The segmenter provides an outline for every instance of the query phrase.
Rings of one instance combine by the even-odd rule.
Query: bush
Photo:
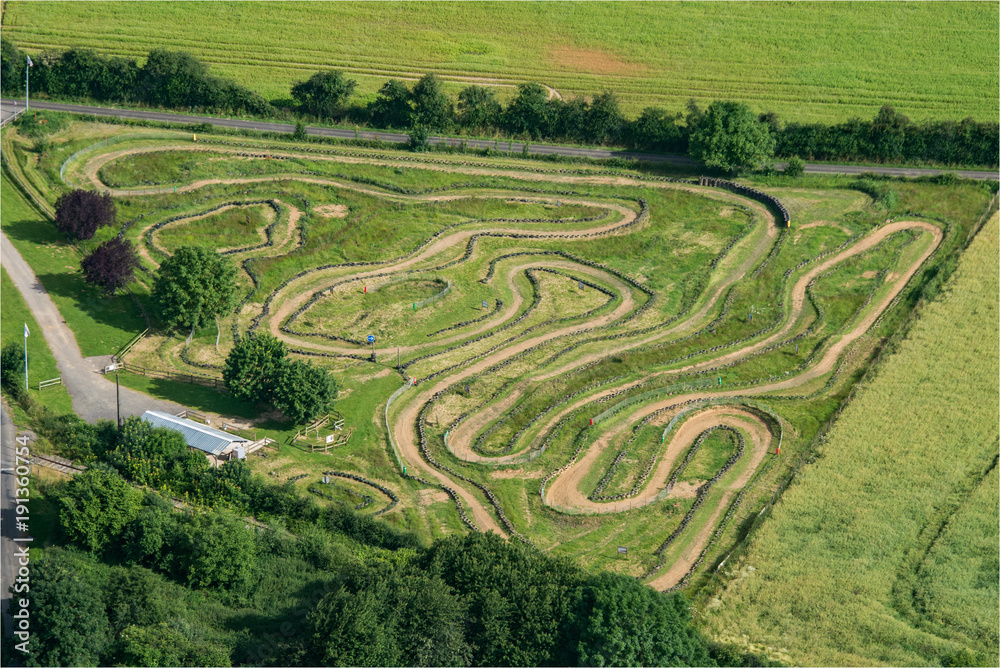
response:
[[[23,347],[16,343],[9,343],[0,350],[0,382],[6,387],[20,386],[20,382],[23,378],[25,367],[25,360]]]
[[[323,72],[317,72],[306,81],[299,82],[292,86],[291,93],[292,97],[299,106],[300,110],[322,119],[332,119],[341,118],[345,113],[347,101],[354,92],[356,85],[356,80],[348,79],[340,72],[335,69]]]
[[[296,424],[308,423],[320,414],[330,409],[338,393],[336,382],[327,370],[302,361],[295,360],[281,365],[274,388],[273,404]]]
[[[71,541],[93,552],[100,552],[115,542],[139,511],[142,495],[114,471],[103,468],[90,468],[70,479],[60,490],[59,497],[61,526]]]
[[[792,156],[788,161],[787,165],[784,171],[785,176],[793,178],[801,177],[805,172],[805,163],[797,156]]]
[[[409,134],[409,140],[407,146],[408,149],[415,152],[426,152],[429,148],[428,141],[429,133],[426,127],[419,125],[415,125],[411,130]]]

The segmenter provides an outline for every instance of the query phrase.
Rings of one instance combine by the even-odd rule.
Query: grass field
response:
[[[336,406],[352,439],[326,453],[292,437],[301,429],[270,410],[263,413],[211,388],[130,374],[121,377],[125,385],[227,418],[249,421],[256,434],[276,439],[278,447],[250,460],[256,471],[306,492],[328,470],[356,472],[395,491],[401,503],[382,517],[427,539],[464,532],[463,511],[482,529],[521,533],[542,550],[571,557],[592,571],[611,570],[698,592],[796,464],[870,362],[880,340],[902,326],[919,297],[936,289],[994,193],[979,183],[890,182],[898,196],[896,209],[886,210],[849,177],[761,177],[759,185],[788,203],[796,223],[790,231],[776,228],[765,209],[729,192],[596,165],[567,166],[524,160],[312,145],[310,154],[293,142],[199,133],[197,145],[172,133],[121,133],[120,142],[65,160],[110,130],[78,121],[52,134],[44,151],[9,129],[2,138],[12,160],[48,202],[74,182],[112,192],[124,227],[102,229],[91,245],[120,232],[143,248],[149,273],[180,242],[218,250],[240,246],[230,257],[239,268],[238,309],[194,334],[163,331],[156,321],[126,360],[151,369],[217,377],[236,334],[270,331],[284,339],[293,356],[329,368],[342,387]],[[726,406],[752,395],[783,422],[735,418],[746,447],[739,459],[731,431],[710,434],[670,494],[660,494],[677,460],[658,470],[675,437],[662,434],[683,400],[709,394]],[[61,245],[50,224],[5,204],[4,225],[32,264],[54,274]],[[273,200],[281,200],[270,246],[244,247],[269,218]],[[83,309],[69,323],[81,337],[103,324],[97,312]],[[280,160],[235,159],[234,150],[271,153]],[[386,410],[386,400],[404,385],[404,378],[419,379]],[[113,322],[131,336],[145,327],[118,317]],[[926,580],[933,566],[920,557],[913,565]],[[947,619],[962,598],[932,612]],[[62,275],[80,281],[72,262],[64,260]],[[413,302],[441,294],[440,300],[413,311]],[[363,338],[375,334],[377,362]],[[719,477],[699,500],[697,488]],[[948,534],[960,536],[973,517]],[[101,181],[114,176],[122,191]],[[459,508],[443,486],[461,497]]]
[[[27,342],[28,366],[28,380],[29,393],[35,400],[59,414],[72,412],[71,399],[64,386],[58,385],[38,390],[39,381],[49,380],[60,376],[56,361],[43,336],[42,331],[5,270],[0,270],[0,332],[0,344],[5,347],[11,343],[20,347],[24,346],[23,328],[26,324],[30,332]],[[23,375],[19,374],[17,380],[19,385],[23,386],[24,380]]]
[[[370,99],[389,76],[414,79],[431,70],[444,77],[452,95],[466,82],[491,83],[507,98],[519,82],[538,81],[556,89],[566,99],[612,89],[631,115],[654,103],[679,112],[691,97],[703,102],[721,98],[745,101],[758,111],[775,110],[785,121],[832,122],[871,116],[886,102],[916,120],[973,118],[994,121],[998,102],[997,3],[717,3],[379,3],[142,3],[10,2],[4,3],[3,28],[5,35],[34,55],[46,49],[86,46],[111,54],[143,59],[150,48],[184,48],[211,64],[215,73],[231,77],[271,99],[288,98],[290,86],[315,71],[333,67],[346,70],[359,81],[359,96]]]
[[[996,486],[998,365],[997,308],[998,219],[995,214],[967,251],[939,301],[927,305],[899,349],[859,391],[823,444],[818,463],[802,470],[740,560],[727,566],[721,591],[709,603],[703,622],[718,638],[752,646],[799,665],[941,665],[969,664],[994,665],[997,660],[997,595]]]

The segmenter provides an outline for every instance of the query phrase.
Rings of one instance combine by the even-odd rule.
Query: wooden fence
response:
[[[228,391],[222,378],[198,374],[183,373],[150,369],[136,365],[131,363],[121,362],[119,368],[128,372],[148,377],[157,378],[202,385],[208,387],[224,392]]]

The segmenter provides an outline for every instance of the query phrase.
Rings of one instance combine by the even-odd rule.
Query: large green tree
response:
[[[547,133],[549,124],[549,109],[547,92],[544,87],[536,83],[519,84],[517,96],[510,103],[504,113],[507,129],[515,134],[537,138]]]
[[[126,526],[138,514],[142,500],[142,494],[111,469],[94,467],[76,475],[61,488],[59,493],[60,511],[60,523],[71,541],[91,551],[99,552],[117,540]]]
[[[413,122],[433,131],[439,131],[449,128],[453,122],[454,112],[452,103],[443,90],[440,80],[432,73],[428,73],[415,84],[411,94],[414,112]]]
[[[173,255],[162,263],[157,274],[152,295],[159,307],[161,318],[168,328],[196,328],[214,316],[220,315],[232,309],[237,299],[236,269],[231,260],[203,247],[184,246],[177,249]]]
[[[523,544],[505,541],[494,534],[475,534],[437,541],[426,554],[423,565],[431,577],[438,577],[462,595],[468,606],[467,639],[473,650],[473,665],[575,665],[569,622],[573,588],[581,584],[582,572],[567,560],[551,558]]]
[[[174,549],[182,553],[178,575],[186,574],[188,582],[195,587],[228,590],[236,601],[245,602],[254,585],[257,569],[257,546],[253,529],[247,527],[245,520],[226,513],[214,512],[210,514],[200,514],[182,519],[180,535],[175,538]]]
[[[275,386],[273,402],[289,419],[298,424],[310,422],[317,416],[330,409],[338,393],[338,387],[333,377],[327,370],[299,360],[296,360],[282,365]]]
[[[735,172],[756,167],[774,156],[775,140],[768,128],[746,104],[728,101],[714,101],[702,114],[689,114],[690,154],[710,167],[715,167],[728,172]]]
[[[461,90],[458,97],[458,121],[464,127],[481,130],[489,129],[498,125],[502,109],[492,90],[482,86],[471,85]]]
[[[291,92],[293,98],[302,110],[319,118],[333,119],[342,117],[346,112],[347,102],[356,88],[356,81],[345,77],[343,73],[337,70],[329,70],[315,73],[308,80],[298,82],[292,87]]]
[[[576,665],[617,666],[707,666],[714,665],[704,641],[691,624],[690,615],[685,598],[662,594],[633,579],[614,574],[605,573],[594,577],[577,593],[576,628],[573,636],[577,643]]]
[[[376,98],[369,107],[373,123],[378,127],[393,128],[406,128],[410,126],[412,118],[413,110],[411,105],[410,92],[404,83],[395,79],[390,79],[379,91]]]
[[[92,582],[87,571],[82,571],[63,554],[59,548],[46,549],[46,556],[32,566],[30,589],[31,636],[25,661],[28,666],[100,666],[101,656],[109,641],[110,635],[109,623],[100,588]]]
[[[309,616],[310,636],[307,652],[309,662],[317,665],[408,666],[468,666],[472,654],[464,636],[465,605],[452,589],[439,578],[434,578],[410,567],[398,568],[385,563],[376,563],[371,566],[357,566],[342,574],[339,587],[321,601]]]
[[[223,375],[226,386],[235,399],[256,403],[272,401],[279,376],[286,361],[286,349],[284,343],[269,333],[255,333],[240,338],[227,357]]]
[[[586,120],[589,140],[599,143],[617,142],[626,124],[626,120],[620,110],[617,98],[612,92],[606,91],[595,96],[587,111]]]

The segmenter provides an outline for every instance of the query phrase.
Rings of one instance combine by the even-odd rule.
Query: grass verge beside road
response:
[[[27,341],[28,357],[28,371],[29,393],[32,398],[58,414],[72,413],[72,402],[66,389],[62,384],[38,390],[38,382],[51,379],[61,376],[56,361],[43,336],[41,328],[34,319],[27,305],[5,270],[0,270],[0,337],[3,347],[12,343],[22,347],[24,343],[23,328],[26,323],[30,333]],[[19,384],[24,382],[22,377]]]

